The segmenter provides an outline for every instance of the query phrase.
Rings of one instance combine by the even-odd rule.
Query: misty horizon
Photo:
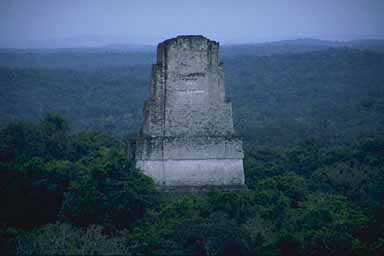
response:
[[[38,1],[4,0],[0,2],[0,36],[0,48],[60,48],[83,47],[100,47],[113,44],[154,45],[166,39],[181,35],[203,35],[224,45],[233,44],[251,44],[287,40],[314,38],[315,39],[335,41],[346,41],[364,39],[384,39],[384,15],[384,2],[377,0],[362,1],[358,0],[325,1],[319,2],[310,0],[306,1],[297,0],[289,1],[276,0],[272,1],[253,1],[245,0],[234,3],[230,1],[212,1],[206,2],[198,0],[193,2],[181,1],[114,1],[109,3],[101,1],[52,1],[42,0]]]
[[[145,49],[154,48],[160,43],[168,39],[185,35],[183,34],[176,35],[160,39],[155,42],[146,42],[123,40],[115,40],[99,35],[87,35],[53,40],[45,40],[39,41],[39,40],[27,42],[21,45],[14,45],[0,44],[0,49],[54,49],[87,48],[107,48],[112,47],[123,48],[125,47],[142,49],[144,47]],[[350,42],[362,41],[379,42],[384,41],[384,37],[377,38],[373,37],[360,37],[349,39],[327,39],[311,37],[290,37],[278,39],[270,39],[250,41],[221,41],[201,34],[205,37],[218,42],[223,46],[260,45],[264,45],[280,43],[287,44],[293,43],[300,44],[301,42],[305,44],[317,43],[332,44],[346,44]],[[200,34],[193,34],[196,35],[202,35]]]

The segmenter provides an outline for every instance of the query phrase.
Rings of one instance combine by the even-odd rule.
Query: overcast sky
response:
[[[86,46],[93,46],[118,43],[141,44],[154,44],[167,38],[182,34],[201,34],[224,43],[247,43],[278,40],[300,38],[312,38],[338,40],[346,40],[362,38],[384,38],[384,0],[222,0],[89,0],[0,0],[0,47],[41,47]]]

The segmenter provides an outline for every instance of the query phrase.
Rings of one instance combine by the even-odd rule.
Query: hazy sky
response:
[[[180,34],[201,34],[224,43],[244,43],[309,37],[322,39],[345,40],[360,38],[384,38],[384,0],[226,0],[94,0],[0,0],[0,47],[19,47],[93,45],[100,45],[114,43],[142,43],[153,44],[170,37]]]

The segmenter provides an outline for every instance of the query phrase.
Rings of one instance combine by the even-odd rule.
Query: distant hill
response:
[[[59,48],[41,49],[16,49],[0,48],[0,65],[11,67],[30,67],[53,68],[90,68],[112,66],[119,66],[145,64],[145,65],[154,63],[155,59],[155,46],[151,45],[123,44],[110,44],[102,47]],[[298,39],[294,40],[289,40],[252,44],[221,45],[221,56],[224,58],[235,57],[240,55],[251,56],[266,56],[287,54],[302,53],[325,50],[331,48],[349,48],[374,51],[379,52],[384,52],[384,40],[363,40],[347,41],[343,42],[312,39]]]
[[[323,50],[330,48],[350,48],[370,50],[384,52],[384,40],[370,40],[338,41],[332,41],[312,39],[298,39],[294,40],[287,40],[254,44],[224,45],[222,55],[225,56],[250,55],[263,56],[267,56],[279,54],[283,54],[300,53]]]
[[[361,49],[365,49],[377,51],[384,52],[384,40],[374,39],[370,40],[356,40],[348,42],[346,42],[346,44],[348,47]]]
[[[18,49],[4,49],[0,50],[0,66],[26,68],[38,68],[61,69],[80,69],[109,67],[128,66],[140,65],[144,64],[148,65],[154,62],[155,58],[155,51],[141,51],[110,48],[65,48],[63,49],[26,49],[22,50]]]

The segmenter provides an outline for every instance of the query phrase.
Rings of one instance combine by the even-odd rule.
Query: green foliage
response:
[[[136,170],[127,159],[122,145],[106,135],[94,132],[82,132],[78,134],[72,134],[67,123],[61,116],[54,114],[48,116],[36,125],[25,123],[10,124],[0,131],[1,136],[0,153],[2,157],[0,163],[0,200],[2,207],[0,214],[0,226],[21,228],[26,230],[57,221],[68,221],[80,226],[89,226],[95,224],[103,225],[103,229],[111,231],[128,227],[142,218],[148,208],[156,206],[158,201],[153,181]],[[36,238],[41,242],[45,239]]]
[[[306,199],[299,208],[290,210],[284,233],[285,232],[296,240],[300,241],[304,254],[311,254],[315,253],[319,255],[324,254],[350,254],[356,245],[361,242],[353,235],[354,230],[367,222],[367,218],[359,208],[353,205],[345,198],[341,196],[321,193],[313,193],[308,195]]]
[[[295,173],[282,175],[261,179],[257,181],[256,186],[257,190],[267,190],[278,191],[282,192],[285,196],[289,197],[291,200],[300,201],[302,200],[307,191],[306,181],[304,177],[293,174]]]
[[[52,159],[65,159],[68,154],[68,145],[69,147],[68,138],[69,126],[64,118],[57,114],[48,114],[42,121],[40,125],[40,130],[42,135],[45,151],[44,150],[45,157]]]
[[[380,207],[384,193],[383,184],[383,140],[380,136],[363,138],[350,143],[332,147],[318,143],[312,140],[289,147],[255,147],[246,154],[245,164],[248,190],[235,192],[212,192],[201,195],[197,194],[175,195],[157,191],[152,180],[135,169],[128,160],[124,145],[118,140],[100,132],[87,132],[73,133],[64,119],[57,115],[49,115],[38,124],[12,123],[0,131],[1,137],[0,201],[3,207],[0,213],[0,222],[3,228],[0,235],[5,241],[0,246],[8,253],[31,254],[72,252],[76,254],[88,254],[177,255],[339,255],[365,254],[378,256],[383,250],[383,215]]]
[[[240,224],[244,219],[251,214],[252,208],[252,194],[245,192],[240,192],[238,193],[212,193],[209,195],[208,202],[211,207],[210,211],[215,212],[217,211],[226,213],[230,218],[236,219]]]
[[[109,237],[102,233],[102,227],[93,225],[84,230],[75,227],[65,223],[61,224],[58,223],[54,224],[49,224],[39,228],[25,235],[21,235],[17,238],[16,245],[16,253],[19,255],[130,255],[129,250],[123,243],[123,239],[116,237]]]
[[[180,255],[384,255],[384,153],[383,120],[384,106],[382,85],[384,59],[381,53],[348,49],[329,49],[316,52],[268,56],[244,55],[224,53],[227,94],[232,98],[236,128],[244,138],[246,151],[244,162],[248,190],[235,192],[212,192],[205,194],[170,194],[157,191],[152,180],[136,170],[127,158],[126,146],[121,138],[122,133],[137,131],[142,111],[142,100],[146,96],[151,60],[141,58],[141,54],[101,53],[84,53],[74,62],[71,53],[23,56],[6,55],[9,65],[0,67],[0,83],[3,89],[0,98],[0,249],[6,254],[69,254]],[[47,114],[52,111],[62,114],[73,122],[74,128],[59,114]],[[36,122],[9,122],[17,118]],[[119,138],[100,131],[113,131]]]
[[[226,48],[226,53],[222,55],[225,71],[226,94],[232,99],[236,130],[245,138],[248,145],[276,145],[297,144],[313,137],[323,142],[337,143],[351,140],[362,134],[369,134],[373,132],[383,132],[384,97],[382,87],[384,79],[384,54],[377,52],[343,48],[335,49],[321,48],[314,52],[302,52],[303,47],[293,46],[299,49],[295,55],[279,46],[284,54],[263,56],[238,49]],[[143,100],[148,94],[151,64],[155,55],[148,52],[130,53],[124,52],[89,52],[85,49],[72,52],[22,53],[1,53],[0,80],[2,91],[0,95],[0,126],[17,119],[38,121],[47,113],[54,112],[62,114],[73,122],[75,128],[104,130],[119,135],[136,132],[141,124]]]
[[[11,162],[16,160],[16,158],[23,159],[21,158],[26,158],[42,156],[44,148],[39,129],[35,126],[28,123],[20,122],[11,123],[1,130],[0,137],[0,150],[1,154],[0,157],[2,163]]]
[[[137,248],[139,252],[151,255],[162,255],[166,254],[177,255],[238,255],[244,246],[240,238],[240,227],[235,219],[229,217],[228,215],[221,211],[208,209],[215,205],[210,205],[208,199],[190,195],[164,201],[159,210],[150,212],[145,218],[145,222],[138,226],[129,236],[129,240],[140,241],[145,241],[146,243]]]

